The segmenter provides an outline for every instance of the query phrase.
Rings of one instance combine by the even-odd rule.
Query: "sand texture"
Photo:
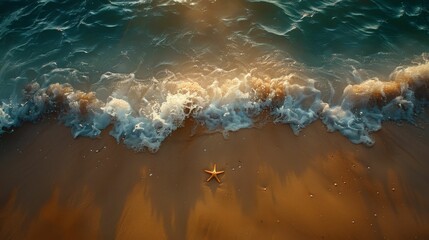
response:
[[[429,132],[427,123],[420,126],[384,124],[383,129],[374,134],[376,143],[373,147],[353,144],[338,133],[328,133],[323,124],[317,122],[302,131],[299,136],[295,136],[287,125],[268,124],[259,128],[247,129],[232,133],[225,139],[221,133],[203,133],[200,128],[195,129],[190,122],[172,134],[162,145],[157,153],[135,152],[116,142],[105,130],[99,138],[72,138],[69,129],[52,120],[45,120],[36,124],[27,124],[0,138],[0,239],[384,239],[429,239]],[[205,180],[210,176],[203,170],[211,168],[216,162],[218,170],[226,171],[220,177],[221,183]]]

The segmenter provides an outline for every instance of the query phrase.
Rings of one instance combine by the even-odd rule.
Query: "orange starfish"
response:
[[[224,171],[217,171],[216,169],[216,165],[215,163],[212,171],[208,170],[203,170],[207,173],[212,175],[207,179],[207,183],[208,182],[214,177],[217,181],[219,183],[221,182],[217,175],[224,173]]]

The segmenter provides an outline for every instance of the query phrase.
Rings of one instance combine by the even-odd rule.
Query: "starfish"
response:
[[[224,173],[224,171],[216,171],[216,165],[215,163],[212,171],[208,170],[203,170],[207,173],[212,175],[207,179],[207,183],[208,182],[214,177],[217,181],[219,183],[221,182],[217,175]]]

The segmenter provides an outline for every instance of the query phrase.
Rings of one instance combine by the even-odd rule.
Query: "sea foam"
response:
[[[210,82],[186,77],[171,76],[162,80],[142,81],[129,74],[105,73],[100,80],[100,85],[105,86],[108,82],[112,87],[102,92],[107,98],[101,101],[96,92],[76,90],[69,84],[53,83],[43,87],[36,83],[29,84],[23,91],[22,100],[11,99],[0,103],[0,133],[4,133],[26,121],[34,121],[49,113],[58,114],[60,121],[70,128],[74,137],[82,136],[93,137],[98,136],[108,125],[113,125],[110,134],[117,140],[138,151],[145,149],[156,152],[160,147],[162,142],[173,132],[184,124],[185,120],[191,118],[211,131],[220,131],[224,133],[254,126],[256,118],[264,112],[269,114],[275,123],[289,124],[295,134],[316,120],[321,119],[329,131],[338,131],[354,143],[375,144],[369,133],[379,130],[383,121],[389,120],[413,122],[416,114],[421,107],[427,104],[429,80],[429,63],[416,66],[397,68],[391,75],[389,81],[382,81],[375,78],[345,87],[339,104],[324,102],[321,91],[315,87],[316,80],[292,74],[274,78],[261,77],[250,73],[222,79],[218,78]]]

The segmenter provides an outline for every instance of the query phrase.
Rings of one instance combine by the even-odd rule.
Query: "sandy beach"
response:
[[[0,138],[0,239],[384,239],[427,239],[429,235],[429,174],[428,124],[422,124],[418,127],[404,124],[385,123],[380,131],[374,134],[376,143],[373,147],[353,144],[338,133],[328,133],[323,124],[318,121],[295,136],[287,125],[267,124],[261,127],[231,132],[226,140],[221,133],[204,133],[201,127],[196,128],[189,122],[170,136],[156,153],[135,152],[116,142],[105,130],[97,139],[83,138],[73,139],[69,129],[53,120],[46,119],[36,124],[29,123]],[[212,168],[213,164],[226,173],[220,175],[221,183],[205,180],[210,176],[203,171]]]
[[[373,0],[369,1],[203,0],[43,0],[0,0],[0,240],[29,240],[160,239],[185,240],[219,239],[257,240],[358,239],[429,240],[429,0],[413,1]],[[215,169],[222,173],[209,175]]]

